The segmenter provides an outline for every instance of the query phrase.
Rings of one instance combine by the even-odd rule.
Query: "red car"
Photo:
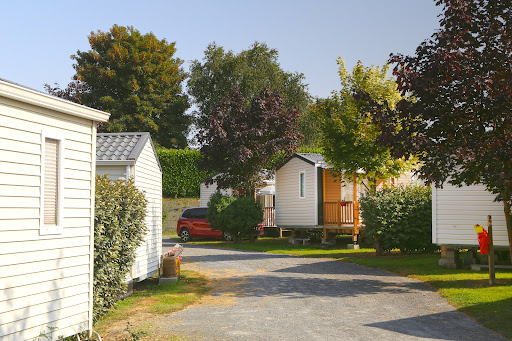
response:
[[[187,208],[183,210],[178,220],[177,227],[177,233],[183,242],[187,242],[191,240],[191,238],[223,238],[226,240],[232,240],[230,233],[214,230],[213,231],[207,219],[208,211],[208,207],[193,207],[191,208]],[[264,232],[263,225],[259,224],[254,235],[256,237],[263,236]]]

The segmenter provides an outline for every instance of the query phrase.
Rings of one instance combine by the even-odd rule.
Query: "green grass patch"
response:
[[[206,278],[198,273],[190,271],[182,271],[180,279],[177,283],[173,283],[158,285],[158,278],[152,277],[134,285],[134,293],[123,300],[119,301],[112,310],[95,323],[94,329],[99,332],[102,337],[108,339],[121,339],[129,334],[124,330],[129,322],[130,326],[130,331],[136,333],[143,335],[142,339],[155,340],[166,339],[164,340],[180,339],[175,336],[166,336],[162,339],[160,335],[154,333],[159,330],[158,325],[160,318],[171,313],[181,310],[187,306],[196,302],[208,291]]]
[[[466,269],[448,269],[438,266],[439,253],[402,255],[397,250],[386,256],[376,256],[374,249],[368,248],[356,250],[335,248],[331,249],[321,249],[317,246],[303,246],[289,245],[286,238],[262,238],[253,243],[243,241],[237,244],[232,242],[201,240],[195,240],[191,243],[216,247],[293,255],[303,257],[326,258],[349,262],[371,267],[377,268],[419,280],[427,283],[451,304],[485,326],[498,332],[512,339],[512,271],[503,271],[499,270],[496,274],[497,284],[493,286],[488,285],[488,273],[484,271],[477,272]]]

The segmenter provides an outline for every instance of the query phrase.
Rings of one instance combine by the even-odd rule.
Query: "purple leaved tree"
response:
[[[199,132],[198,141],[201,145],[201,153],[205,156],[203,166],[220,172],[216,179],[219,188],[234,188],[247,195],[251,194],[256,186],[262,182],[265,175],[263,171],[269,167],[273,158],[280,153],[293,153],[302,137],[297,130],[298,111],[294,108],[285,109],[282,98],[279,93],[272,92],[267,88],[251,101],[249,107],[245,107],[246,101],[238,88],[234,88],[229,96],[222,100],[213,110],[209,116],[206,127]]]
[[[390,61],[395,65],[394,70],[399,90],[412,98],[399,102],[396,111],[372,101],[367,94],[359,94],[360,98],[365,98],[382,130],[378,143],[390,147],[395,157],[413,154],[417,155],[423,163],[419,173],[428,182],[440,186],[445,182],[457,185],[482,183],[503,202],[511,251],[512,247],[512,33],[512,4],[511,0],[499,1],[471,0],[438,0],[437,5],[443,6],[444,14],[440,19],[441,28],[418,47],[414,56],[392,55]]]

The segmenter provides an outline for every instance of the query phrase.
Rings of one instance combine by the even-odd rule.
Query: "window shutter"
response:
[[[44,225],[57,225],[59,188],[59,140],[45,138],[45,153],[44,184]]]

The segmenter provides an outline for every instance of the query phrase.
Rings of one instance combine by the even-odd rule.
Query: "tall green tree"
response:
[[[232,51],[225,52],[224,48],[213,43],[206,48],[202,62],[198,60],[192,61],[190,68],[190,78],[187,84],[189,94],[193,97],[197,108],[198,125],[201,129],[207,125],[208,117],[221,100],[229,96],[233,88],[237,87],[242,95],[246,100],[245,106],[249,106],[250,100],[256,97],[263,89],[268,88],[274,92],[278,91],[282,95],[284,107],[289,108],[295,106],[300,113],[307,107],[310,97],[308,93],[304,75],[298,72],[292,73],[283,70],[278,61],[278,50],[269,48],[265,43],[255,42],[250,48],[237,54]]]
[[[111,116],[109,122],[99,127],[100,132],[149,131],[157,143],[165,147],[182,148],[187,145],[186,137],[191,119],[185,112],[189,107],[188,96],[183,93],[182,88],[185,73],[182,67],[183,61],[173,56],[176,54],[175,42],[169,43],[164,39],[160,40],[152,33],[142,34],[131,26],[127,27],[115,25],[107,32],[92,32],[89,38],[91,49],[87,51],[79,51],[71,57],[76,62],[73,66],[76,71],[73,82],[64,90],[46,85],[47,90],[52,94],[73,100],[82,104],[109,112]]]
[[[383,130],[378,141],[384,146],[391,147],[394,155],[398,157],[415,152],[423,162],[420,173],[427,182],[440,186],[445,182],[457,185],[485,184],[487,189],[496,195],[496,199],[503,202],[511,254],[512,250],[512,24],[512,4],[511,0],[499,1],[469,0],[441,0],[436,3],[443,7],[444,14],[440,20],[440,29],[418,47],[414,56],[392,55],[390,61],[395,64],[394,73],[397,77],[398,86],[402,93],[414,96],[417,101],[402,101],[394,108],[374,102],[365,94],[360,96],[369,100],[370,107]]]
[[[372,118],[365,109],[365,103],[354,98],[353,94],[363,90],[376,101],[380,103],[386,103],[393,108],[402,97],[396,88],[395,81],[387,76],[389,66],[385,65],[381,67],[366,67],[359,61],[349,74],[342,58],[338,58],[339,72],[341,83],[341,90],[333,92],[332,96],[326,99],[318,99],[314,107],[321,122],[321,131],[322,135],[320,144],[327,161],[340,173],[345,173],[351,176],[357,172],[359,181],[365,179],[374,184],[376,179],[385,179],[397,176],[402,172],[411,168],[414,162],[407,157],[399,159],[393,158],[388,148],[376,144],[375,140],[380,132],[380,127],[372,122]]]

